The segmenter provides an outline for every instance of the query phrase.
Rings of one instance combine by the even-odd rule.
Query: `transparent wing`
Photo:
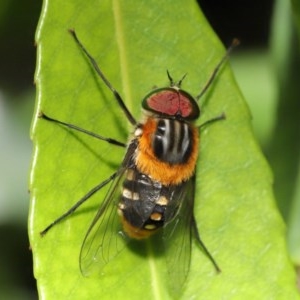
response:
[[[121,190],[121,186],[126,168],[122,167],[118,172],[118,175],[111,184],[110,188],[106,196],[88,230],[83,242],[80,255],[80,267],[84,276],[88,276],[95,272],[101,272],[102,268],[124,248],[128,240],[125,236],[121,234],[121,224],[117,211],[117,206],[119,199]]]
[[[88,276],[95,272],[101,272],[102,268],[112,259],[120,253],[120,252],[129,241],[129,239],[124,235],[122,231],[120,219],[118,215],[118,205],[120,198],[122,184],[127,170],[132,164],[132,158],[137,146],[137,140],[132,140],[128,147],[127,152],[114,180],[113,181],[107,194],[89,228],[83,242],[80,254],[80,267],[83,275]]]
[[[192,229],[195,181],[193,177],[191,180],[176,188],[176,190],[172,192],[170,204],[166,210],[166,224],[163,229],[163,239],[165,247],[166,259],[167,267],[169,275],[169,283],[174,294],[178,294],[181,291],[188,274],[190,266]]]

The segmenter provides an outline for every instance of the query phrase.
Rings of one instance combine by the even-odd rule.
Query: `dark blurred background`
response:
[[[36,56],[36,49],[34,43],[34,36],[42,5],[42,1],[30,0],[26,1],[12,0],[1,0],[0,7],[0,137],[1,151],[0,160],[1,164],[0,171],[0,238],[1,242],[0,253],[0,299],[37,299],[36,284],[32,272],[32,261],[27,232],[27,218],[29,202],[28,181],[32,147],[29,137],[29,133],[35,98],[34,76]],[[242,42],[239,52],[258,49],[267,50],[270,32],[270,20],[272,13],[273,0],[234,1],[222,0],[202,0],[198,1],[210,23],[225,45],[229,44],[233,37],[238,37]]]

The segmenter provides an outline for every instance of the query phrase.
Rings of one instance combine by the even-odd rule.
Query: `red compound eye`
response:
[[[158,89],[153,91],[145,97],[142,103],[143,108],[150,111],[163,115],[177,117],[188,120],[194,120],[198,118],[200,114],[199,108],[195,100],[191,95],[186,92],[182,90],[170,87],[171,88],[164,88]]]

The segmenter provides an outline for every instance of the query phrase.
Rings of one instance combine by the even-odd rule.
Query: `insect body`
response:
[[[154,90],[143,99],[142,104],[144,116],[142,121],[138,123],[127,108],[119,94],[105,77],[93,58],[86,50],[78,39],[74,31],[70,31],[75,40],[87,56],[98,74],[107,86],[113,93],[118,103],[129,121],[134,127],[134,134],[127,145],[119,141],[92,133],[77,126],[60,121],[49,117],[43,113],[39,116],[45,119],[85,133],[117,146],[126,147],[126,153],[122,163],[118,170],[107,179],[91,190],[68,211],[44,229],[41,233],[43,235],[56,224],[72,213],[85,201],[104,186],[111,182],[111,186],[94,219],[87,233],[82,246],[80,257],[80,264],[83,274],[89,274],[92,269],[103,266],[119,253],[125,244],[132,239],[145,239],[157,232],[161,234],[166,251],[166,259],[172,283],[177,287],[182,285],[186,278],[189,269],[191,249],[191,237],[193,233],[196,239],[217,270],[220,270],[215,261],[201,240],[197,228],[193,212],[195,192],[195,172],[198,155],[199,135],[199,128],[192,123],[201,115],[197,101],[209,86],[233,46],[229,49],[214,71],[201,93],[196,98],[180,88],[183,78],[176,84],[169,74],[170,86]],[[206,122],[202,125],[225,118],[223,114]]]
[[[187,98],[177,86],[171,89],[161,90],[144,99],[143,106],[146,111],[150,107],[153,112],[149,113],[144,122],[136,127],[135,136],[130,143],[125,160],[129,162],[124,180],[121,200],[119,206],[119,211],[122,218],[124,229],[128,236],[139,239],[147,237],[172,220],[176,215],[183,201],[190,202],[190,199],[183,199],[188,182],[194,175],[198,152],[198,129],[185,120],[193,113],[196,118],[199,112],[195,113],[189,103],[192,99]],[[170,109],[165,109],[163,104],[169,102]],[[166,111],[161,112],[162,108]]]

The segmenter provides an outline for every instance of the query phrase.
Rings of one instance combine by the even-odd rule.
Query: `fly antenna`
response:
[[[232,40],[232,41],[226,52],[213,71],[209,78],[207,82],[201,91],[200,94],[195,97],[197,101],[198,100],[205,94],[205,93],[208,89],[215,78],[218,72],[223,64],[228,58],[233,49],[240,44],[240,41],[236,38]]]
[[[172,87],[176,87],[180,88],[183,80],[184,80],[187,75],[187,73],[182,76],[182,77],[177,83],[175,82],[174,81],[170,74],[168,70],[167,71],[167,75],[170,82],[170,86]]]
[[[177,84],[178,88],[179,86],[180,88],[183,81],[187,75],[187,73],[185,73],[182,77]]]
[[[169,70],[167,70],[167,74],[170,84],[170,86],[174,86],[175,84],[173,79],[169,72]]]

